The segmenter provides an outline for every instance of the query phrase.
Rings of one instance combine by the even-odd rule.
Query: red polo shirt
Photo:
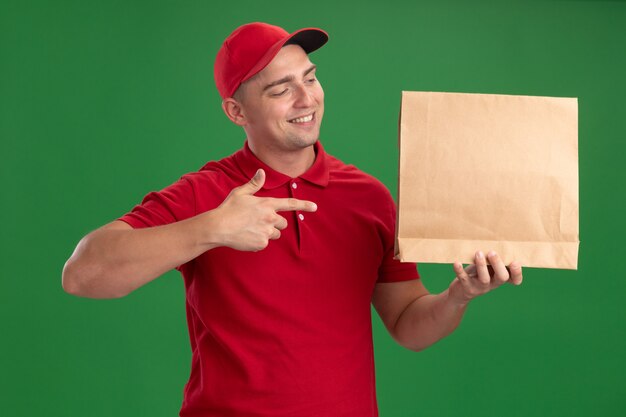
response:
[[[135,228],[155,226],[182,220],[217,207],[233,188],[247,182],[260,167],[266,171],[266,184],[256,195],[260,197],[291,197],[313,201],[319,206],[316,212],[280,212],[289,221],[280,238],[260,252],[244,252],[224,247],[211,250],[178,268],[184,277],[186,292],[186,308],[192,353],[191,376],[186,386],[180,417],[209,416],[325,416],[377,416],[370,302],[376,283],[418,279],[416,264],[399,262],[393,259],[395,208],[389,192],[378,180],[326,154],[318,141],[314,165],[299,178],[291,178],[273,170],[258,159],[245,144],[243,149],[218,162],[210,162],[197,172],[185,175],[177,182],[161,191],[148,194],[141,204],[120,219]]]

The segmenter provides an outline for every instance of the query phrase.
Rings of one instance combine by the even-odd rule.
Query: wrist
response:
[[[461,283],[457,277],[452,282],[447,290],[446,302],[452,306],[458,309],[465,309],[471,300],[471,299],[466,297],[463,291]]]
[[[203,251],[226,245],[223,237],[223,233],[220,232],[220,226],[218,209],[214,209],[193,217],[190,225],[191,229],[190,231],[194,237],[195,244]]]

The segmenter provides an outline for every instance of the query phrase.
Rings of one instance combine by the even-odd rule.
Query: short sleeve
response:
[[[388,203],[383,214],[383,229],[381,234],[383,239],[384,255],[379,271],[377,283],[385,283],[406,281],[420,278],[417,269],[417,264],[410,262],[401,262],[394,258],[395,226],[396,228],[396,206],[390,194],[386,189]]]
[[[175,183],[157,192],[152,192],[146,195],[141,203],[133,208],[132,211],[117,219],[125,222],[134,228],[141,228],[158,226],[172,223],[192,217],[196,214],[194,190],[190,182],[184,177]]]

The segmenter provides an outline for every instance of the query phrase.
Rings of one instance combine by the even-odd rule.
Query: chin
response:
[[[299,136],[294,136],[289,138],[288,141],[293,147],[295,149],[299,149],[306,148],[313,145],[318,141],[319,135],[313,136],[305,136],[307,137]]]
[[[296,142],[298,148],[306,148],[312,146],[317,142],[318,138],[317,137],[313,138],[303,138]]]

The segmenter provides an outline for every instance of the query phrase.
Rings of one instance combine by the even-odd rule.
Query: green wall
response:
[[[172,272],[120,300],[94,300],[72,297],[61,290],[61,269],[81,236],[131,209],[149,191],[159,189],[210,160],[230,154],[243,144],[243,133],[224,117],[212,76],[213,59],[222,40],[236,26],[251,21],[267,21],[292,29],[316,25],[329,31],[330,42],[312,56],[327,97],[322,140],[329,152],[380,178],[396,194],[397,124],[401,89],[579,97],[581,245],[578,271],[527,269],[522,287],[506,286],[473,302],[457,332],[424,352],[414,353],[397,347],[374,316],[379,406],[382,416],[614,416],[626,414],[623,380],[626,369],[624,248],[625,211],[623,154],[626,149],[626,57],[626,3],[616,1],[490,2],[361,1],[271,2],[240,0],[233,2],[180,1],[5,1],[0,2],[0,169],[1,178],[0,414],[8,416],[177,416],[190,366],[190,352],[184,313],[184,291],[181,277]],[[451,265],[421,265],[420,270],[430,291],[442,291],[453,278]],[[480,200],[480,190],[469,190],[467,197]]]

